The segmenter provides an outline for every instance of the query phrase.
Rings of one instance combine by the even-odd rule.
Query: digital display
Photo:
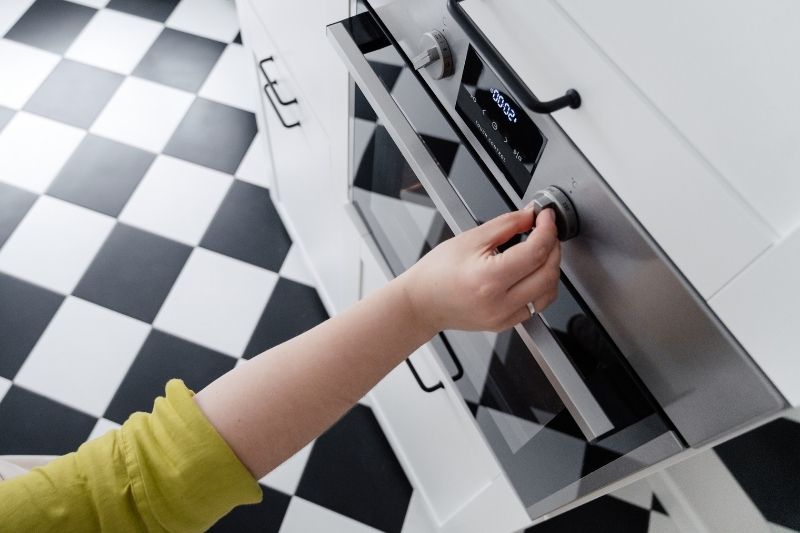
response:
[[[503,112],[507,119],[512,123],[517,123],[517,111],[505,97],[499,89],[492,87],[489,91],[493,100]]]
[[[537,127],[504,87],[495,74],[486,66],[471,46],[467,55],[456,107],[459,113],[504,173],[512,187],[521,198],[529,185],[545,144],[546,140]]]

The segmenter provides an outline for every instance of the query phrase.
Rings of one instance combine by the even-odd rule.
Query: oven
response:
[[[540,208],[556,208],[563,255],[559,297],[553,305],[515,328],[501,333],[445,331],[432,344],[507,478],[534,520],[693,447],[702,446],[783,408],[784,401],[550,115],[580,111],[579,88],[565,88],[563,96],[548,102],[539,101],[488,43],[456,1],[389,0],[359,3],[356,16],[328,27],[328,36],[351,74],[351,198],[355,213],[368,230],[380,260],[397,276],[439,242],[534,200]],[[434,394],[443,384],[425,384],[409,361],[409,368],[422,389]]]

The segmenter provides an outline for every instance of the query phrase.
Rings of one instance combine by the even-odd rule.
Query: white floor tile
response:
[[[91,20],[66,52],[66,57],[78,61],[123,74],[130,74],[162,31],[163,26],[156,22],[113,10],[101,10]]]
[[[0,251],[0,270],[63,294],[71,294],[112,229],[115,222],[111,217],[50,197],[42,196],[36,202]]]
[[[267,140],[265,134],[259,131],[254,138],[248,150],[238,168],[236,172],[236,177],[244,181],[266,188],[270,188],[273,180],[273,172],[267,152]]]
[[[211,0],[182,0],[173,12],[166,22],[166,26],[223,42],[231,42],[239,31],[237,16],[234,3],[229,1]]]
[[[69,297],[62,305],[16,376],[15,381],[24,387],[98,417],[102,416],[142,345],[150,329],[147,324],[74,297]]]
[[[82,4],[90,7],[99,8],[97,9],[104,7],[108,4],[109,0],[68,0],[74,3]]]
[[[667,516],[655,512],[651,512],[648,533],[681,533],[681,532],[673,521]]]
[[[204,249],[196,248],[192,253],[161,309],[154,323],[157,328],[227,354],[238,357],[243,353],[278,278],[274,273]]]
[[[1,377],[0,378],[0,401],[1,403],[5,395],[10,388],[12,384],[8,379]]]
[[[791,529],[781,525],[772,523],[768,523],[768,526],[772,533],[796,533],[796,530]],[[647,533],[662,533],[659,531],[652,531],[652,530]],[[670,530],[669,533],[673,533]]]
[[[153,152],[161,152],[167,143],[187,111],[193,100],[193,95],[179,90],[137,78],[130,77],[125,80],[90,130],[97,134]]]
[[[295,242],[291,247],[279,272],[281,276],[306,285],[315,286],[312,274],[298,245]]]
[[[33,0],[2,0],[0,3],[0,36],[5,35],[8,31],[27,10],[33,2]]]
[[[314,532],[337,533],[379,533],[378,530],[298,497],[293,497],[290,503],[280,529],[280,533],[305,533]]]
[[[104,418],[100,418],[97,422],[92,432],[87,440],[91,440],[95,438],[99,437],[112,430],[117,429],[122,426],[121,425],[109,420]]]
[[[270,487],[288,494],[293,495],[296,491],[313,446],[313,441],[259,481]]]
[[[83,130],[25,112],[18,112],[0,133],[0,180],[34,192],[41,193],[45,191],[86,134]]]
[[[27,101],[51,72],[60,60],[58,55],[9,40],[0,39],[0,105],[16,109],[22,108]],[[0,10],[6,9],[2,2],[0,2]]]
[[[239,44],[232,44],[227,47],[210,73],[199,93],[202,97],[252,112],[256,112],[258,89],[258,83],[252,53]]]
[[[426,504],[419,491],[415,490],[412,494],[401,533],[437,533],[438,529],[435,525],[433,519],[427,511]]]
[[[650,509],[653,496],[653,492],[652,490],[645,480],[640,480],[611,493],[611,496],[620,499],[629,503],[643,508]]]
[[[150,168],[120,215],[119,220],[137,227],[193,246],[199,244],[233,180],[230,175],[203,167],[170,156],[159,156]]]

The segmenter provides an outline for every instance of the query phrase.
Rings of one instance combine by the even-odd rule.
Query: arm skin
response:
[[[442,329],[502,331],[529,317],[528,301],[540,311],[555,299],[559,272],[560,250],[552,213],[547,209],[539,216],[534,230],[526,241],[497,254],[496,248],[516,234],[530,230],[534,221],[531,208],[501,216],[439,245],[405,273],[343,313],[297,337],[267,351],[216,380],[194,397],[199,407],[255,478],[261,478],[327,429],[396,366]]]

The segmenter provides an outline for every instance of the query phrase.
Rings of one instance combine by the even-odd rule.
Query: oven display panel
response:
[[[546,139],[524,111],[513,99],[495,74],[482,60],[470,45],[468,52],[457,100],[456,109],[487,150],[497,165],[501,167],[514,190],[522,197],[527,189],[545,144]]]

